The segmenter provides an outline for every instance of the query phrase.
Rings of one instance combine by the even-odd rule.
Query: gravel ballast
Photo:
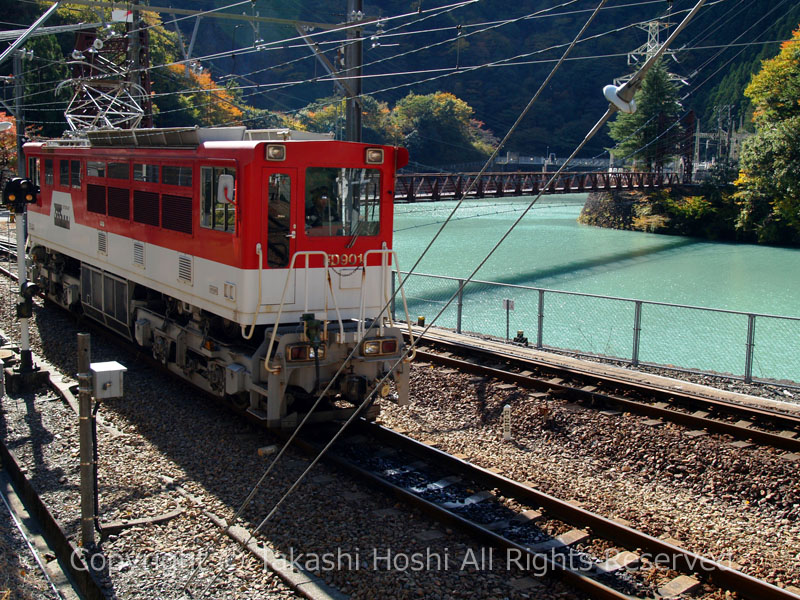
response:
[[[109,598],[186,598],[183,587],[195,565],[204,562],[190,588],[194,596],[220,598],[294,598],[294,592],[226,537],[208,520],[206,510],[228,520],[269,464],[257,451],[278,441],[200,395],[185,383],[150,368],[99,335],[92,335],[92,362],[116,360],[126,365],[124,398],[105,402],[101,408],[99,479],[101,521],[153,517],[182,507],[182,514],[163,524],[129,528],[105,541],[103,548],[107,561],[106,591]],[[464,563],[466,558],[482,553],[473,541],[324,466],[319,465],[265,527],[259,540],[353,598],[579,598],[556,580],[510,584],[527,575],[496,560],[493,569]],[[76,414],[50,391],[3,399],[4,419],[0,433],[17,454],[47,505],[71,534],[77,535],[79,520],[79,470]],[[76,371],[76,332],[83,330],[60,310],[37,304],[32,325],[32,350],[68,376]],[[305,457],[290,451],[272,472],[239,523],[251,532],[309,462]],[[0,327],[13,338],[17,335],[11,284],[3,280],[0,298]],[[433,556],[431,567],[415,570],[404,566],[402,556]],[[200,501],[200,506],[188,501],[163,481],[166,476]],[[321,557],[332,554],[336,569],[329,569]]]
[[[382,416],[384,425],[405,431],[417,439],[430,440],[449,453],[466,455],[468,460],[488,468],[498,468],[511,479],[530,482],[534,487],[610,518],[621,518],[650,535],[678,540],[685,548],[717,560],[737,563],[744,572],[783,587],[800,585],[800,493],[797,485],[800,463],[781,458],[785,452],[765,447],[736,448],[725,436],[709,435],[690,436],[687,429],[675,425],[647,426],[643,417],[627,414],[610,415],[527,394],[524,390],[500,389],[499,383],[416,362],[412,374],[412,404],[407,408],[387,407]],[[503,443],[500,416],[504,405],[511,405],[513,441]]]

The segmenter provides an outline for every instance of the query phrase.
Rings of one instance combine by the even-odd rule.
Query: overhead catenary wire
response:
[[[681,48],[682,51],[689,51],[739,47],[743,48],[786,43],[786,39],[768,40]],[[213,88],[195,88],[173,92],[157,93],[151,94],[153,98],[181,95],[227,91],[226,87],[220,86]],[[497,68],[523,66],[534,64],[551,64],[557,62],[556,58],[505,64],[496,64],[484,63],[473,68]],[[572,62],[588,60],[599,60],[626,56],[628,53],[612,53],[608,54],[573,57],[568,58],[567,62]],[[23,103],[22,106],[26,111],[51,110],[59,103],[51,102],[40,102],[38,103]],[[447,68],[400,72],[388,75],[398,76],[446,71],[453,71],[454,67]],[[238,89],[262,88],[272,86],[286,86],[285,82],[276,84],[260,84],[252,86],[246,86]],[[31,93],[25,97],[47,94],[49,89]],[[306,109],[302,108],[282,112],[286,114],[293,114]],[[297,85],[314,82],[313,79],[299,81],[291,85]],[[35,123],[62,124],[63,121],[52,122],[34,121]],[[171,111],[164,111],[160,114],[167,114],[187,109],[182,108]],[[363,95],[375,95],[380,93],[384,90],[378,90]],[[683,100],[694,92],[694,88],[681,98]],[[553,46],[536,52],[542,53],[553,49]],[[377,76],[364,75],[363,79],[370,79]],[[37,82],[37,85],[45,85],[49,82]],[[417,83],[405,84],[409,87]],[[61,104],[67,104],[66,99]],[[330,78],[324,81],[332,81]],[[327,105],[324,101],[321,105]],[[245,94],[245,98],[250,96]]]

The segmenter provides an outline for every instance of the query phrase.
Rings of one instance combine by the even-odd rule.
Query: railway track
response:
[[[539,491],[530,485],[517,482],[384,427],[361,421],[333,448],[326,461],[420,509],[447,525],[462,529],[486,544],[504,551],[498,558],[513,566],[524,565],[537,575],[552,574],[594,598],[615,599],[682,596],[705,584],[755,599],[767,598],[797,600],[797,595],[667,542],[642,533],[621,522],[611,520]],[[320,444],[316,435],[315,442],[303,441],[306,450],[313,451]],[[519,586],[536,586],[534,581],[522,581]]]
[[[690,428],[699,434],[707,432],[731,435],[737,440],[762,444],[800,454],[800,412],[784,412],[774,408],[751,406],[705,395],[657,386],[643,382],[602,375],[594,372],[559,367],[553,364],[509,355],[501,355],[478,347],[461,345],[441,339],[426,342],[425,349],[417,349],[417,360],[456,369],[460,371],[503,381],[545,395],[599,410],[618,410],[646,416],[661,422],[673,422]]]

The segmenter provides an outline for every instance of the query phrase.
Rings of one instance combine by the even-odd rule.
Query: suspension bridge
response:
[[[551,181],[552,174],[533,172],[493,172],[480,175],[476,173],[420,173],[398,174],[394,194],[396,202],[418,202],[425,201],[458,200],[464,197],[479,198],[526,196],[540,194],[567,194],[606,191],[651,190],[667,188],[678,185],[692,185],[690,173],[686,175],[674,172],[581,172],[563,173]]]

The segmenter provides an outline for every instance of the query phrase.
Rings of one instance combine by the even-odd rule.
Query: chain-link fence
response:
[[[428,323],[444,308],[435,325],[459,332],[485,334],[512,339],[520,330],[533,346],[671,368],[725,374],[752,380],[784,381],[795,383],[800,382],[800,318],[758,314],[561,291],[483,281],[472,281],[463,286],[463,279],[415,273],[404,283],[411,317],[425,316]],[[396,272],[392,284],[399,285]]]

